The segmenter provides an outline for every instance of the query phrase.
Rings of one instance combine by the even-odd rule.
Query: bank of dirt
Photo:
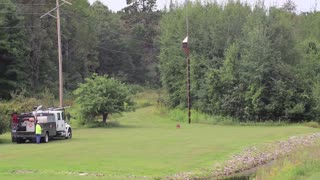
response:
[[[176,174],[172,176],[167,177],[166,179],[171,180],[178,180],[182,179],[185,180],[208,179],[247,179],[252,174],[254,174],[257,168],[263,166],[270,166],[273,162],[282,157],[288,156],[295,151],[299,150],[299,149],[311,146],[320,138],[320,133],[313,133],[315,134],[300,136],[293,136],[284,141],[278,141],[264,145],[258,148],[254,146],[246,149],[241,153],[233,156],[231,159],[221,164],[217,164],[212,167],[206,174],[201,175],[190,172],[185,172]]]

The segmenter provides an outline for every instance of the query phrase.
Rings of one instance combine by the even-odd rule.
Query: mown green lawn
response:
[[[0,179],[114,179],[135,179],[161,177],[187,171],[199,172],[204,168],[209,168],[214,164],[227,159],[233,154],[240,152],[246,147],[282,139],[295,135],[312,133],[318,131],[316,129],[300,126],[274,127],[252,127],[230,126],[216,126],[200,124],[182,124],[180,129],[175,128],[176,123],[159,114],[155,107],[152,106],[136,110],[135,112],[126,113],[121,117],[115,119],[120,122],[120,127],[108,128],[74,129],[72,140],[58,140],[52,141],[47,144],[12,144],[10,141],[10,134],[0,135]],[[89,173],[82,177],[80,173]]]

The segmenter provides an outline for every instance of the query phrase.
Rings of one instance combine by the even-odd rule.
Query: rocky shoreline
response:
[[[221,179],[233,176],[267,164],[281,157],[287,156],[291,153],[301,148],[310,146],[314,144],[316,140],[320,139],[320,133],[313,133],[315,134],[300,136],[293,136],[289,138],[285,141],[277,141],[273,143],[270,143],[258,148],[252,147],[245,149],[241,154],[235,155],[229,160],[224,163],[215,165],[209,173],[209,174],[199,176],[194,174],[190,172],[179,173],[172,176],[165,178],[168,180],[185,180],[208,179]]]

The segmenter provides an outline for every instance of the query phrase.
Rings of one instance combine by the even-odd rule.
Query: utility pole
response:
[[[189,1],[187,0],[185,0],[186,16],[186,31],[187,35],[186,37],[182,42],[182,46],[186,55],[187,73],[187,94],[188,118],[188,123],[191,124],[191,90],[190,85],[191,87],[190,76],[190,60],[189,39],[189,26],[188,9],[188,5]]]
[[[59,0],[56,0],[56,7],[58,7],[56,12],[57,14],[57,26],[58,44],[58,49],[59,67],[59,103],[60,107],[63,107],[63,81],[62,64],[62,57],[61,40],[61,35],[60,18],[60,13]]]
[[[189,53],[190,55],[189,51],[188,36],[182,41],[182,44],[184,51],[186,55],[187,73],[187,94],[188,116],[188,123],[191,124],[191,94],[191,90],[190,85],[191,87],[190,78],[190,60]]]
[[[62,56],[61,39],[61,33],[60,16],[60,7],[65,4],[73,5],[71,3],[64,0],[61,0],[64,2],[60,4],[60,0],[56,0],[56,7],[51,10],[45,14],[40,17],[41,18],[42,18],[48,15],[52,17],[56,18],[57,22],[57,27],[58,45],[58,52],[59,70],[59,103],[60,107],[63,107],[63,79],[62,62]],[[56,9],[56,16],[52,15],[51,12],[55,11]]]

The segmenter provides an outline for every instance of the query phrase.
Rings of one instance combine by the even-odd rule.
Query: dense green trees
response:
[[[115,14],[99,1],[91,4],[86,0],[74,0],[71,6],[65,5],[60,8],[61,16],[62,46],[64,85],[65,96],[69,96],[71,91],[76,90],[78,83],[84,82],[85,78],[89,77],[94,73],[101,75],[107,75],[130,83],[147,84],[153,86],[159,86],[159,71],[155,70],[157,66],[157,54],[159,50],[154,46],[157,34],[159,18],[161,14],[154,8],[155,0],[145,6],[153,8],[130,14],[124,10]],[[0,100],[12,99],[11,94],[22,94],[27,97],[37,97],[46,89],[58,97],[58,71],[56,19],[48,15],[40,20],[40,16],[56,6],[55,1],[39,0],[25,1],[5,0],[0,2]],[[8,122],[11,111],[0,112],[1,117],[0,121]],[[143,16],[142,22],[134,22],[138,19]],[[8,125],[5,122],[0,131]],[[151,28],[153,32],[145,35]]]
[[[10,98],[10,90],[13,90],[18,87],[19,80],[21,77],[21,73],[19,72],[21,61],[21,47],[20,45],[21,41],[22,33],[21,29],[15,28],[9,28],[19,25],[20,21],[23,18],[16,13],[16,8],[13,3],[9,0],[4,0],[0,6],[0,12],[6,12],[6,14],[1,15],[0,20],[0,27],[2,27],[0,34],[0,85],[1,83],[0,92],[0,98]]]
[[[174,107],[185,107],[186,98],[185,91],[185,68],[184,55],[181,49],[180,40],[184,38],[186,9],[187,7],[190,19],[190,41],[192,64],[192,83],[193,108],[208,113],[215,113],[232,116],[247,121],[284,120],[297,121],[315,119],[319,119],[319,70],[318,41],[320,36],[315,35],[320,31],[315,26],[320,27],[315,17],[319,17],[317,12],[298,15],[294,13],[294,4],[285,4],[283,8],[272,7],[268,9],[262,4],[258,4],[251,10],[249,6],[238,1],[229,1],[224,7],[214,3],[205,4],[191,3],[182,7],[171,8],[169,12],[165,14],[161,21],[162,33],[160,38],[161,44],[160,55],[162,82],[169,94],[168,104]],[[305,41],[311,37],[313,41]],[[305,31],[310,32],[307,36]]]
[[[128,6],[124,8],[121,14],[121,18],[124,23],[125,30],[125,34],[129,35],[134,38],[126,38],[127,43],[131,46],[130,50],[137,54],[132,58],[136,59],[132,62],[135,67],[136,74],[134,75],[135,81],[133,82],[142,82],[154,87],[159,87],[160,83],[159,77],[158,62],[158,55],[157,38],[159,34],[159,26],[158,26],[161,15],[161,12],[156,9],[156,0],[127,0],[127,4]]]
[[[147,83],[153,86],[159,86],[159,73],[156,69],[158,48],[154,46],[159,27],[157,26],[161,14],[155,8],[155,1],[146,1],[145,7],[129,5],[125,10],[117,13],[112,12],[104,5],[98,1],[90,5],[87,0],[78,0],[72,2],[72,6],[66,5],[61,7],[62,50],[63,56],[63,62],[64,84],[65,91],[71,91],[75,89],[78,83],[82,82],[93,73],[106,74],[123,80],[127,82],[143,84]],[[6,99],[10,98],[10,92],[26,89],[29,95],[33,96],[44,89],[49,88],[54,94],[58,94],[58,71],[57,48],[56,19],[50,16],[40,19],[41,15],[55,7],[55,2],[49,3],[45,0],[22,1],[6,0],[0,4],[0,20],[1,56],[3,60],[1,61],[0,78],[3,83],[0,91],[0,97]],[[133,11],[136,7],[137,12]],[[128,9],[133,10],[129,13]]]
[[[167,102],[170,107],[186,107],[186,72],[185,56],[180,44],[186,35],[186,13],[188,13],[191,56],[191,82],[193,108],[203,112],[233,116],[242,120],[262,121],[269,120],[286,120],[295,121],[320,119],[320,12],[312,12],[296,14],[296,7],[292,1],[288,1],[281,8],[275,7],[266,8],[261,2],[253,7],[239,1],[231,0],[223,5],[216,2],[192,2],[182,5],[171,3],[169,8],[162,11],[156,10],[156,0],[127,0],[127,7],[118,12],[113,12],[99,1],[90,5],[87,0],[75,0],[73,6],[61,6],[64,85],[66,92],[72,91],[88,77],[94,73],[116,78],[128,83],[148,84],[154,87],[162,86],[168,93]],[[22,1],[6,0],[0,6],[0,99],[10,99],[10,92],[25,90],[29,96],[33,96],[47,88],[54,94],[58,94],[58,72],[56,26],[55,19],[49,16],[40,20],[41,15],[54,7],[55,3],[49,3],[45,0]]]

